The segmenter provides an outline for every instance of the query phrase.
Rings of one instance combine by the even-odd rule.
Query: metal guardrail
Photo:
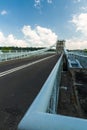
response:
[[[68,55],[71,55],[76,57],[77,56],[87,58],[87,55],[84,55],[80,53],[81,54],[74,52],[69,52],[65,49],[67,48],[64,48],[64,52],[66,55],[68,59]]]
[[[82,55],[78,53],[70,52],[68,52],[64,47],[64,51],[69,64],[70,69],[71,68],[75,68],[75,67],[78,68],[83,68],[87,69],[87,56],[86,55]],[[77,62],[78,66],[75,66],[73,67],[71,64],[74,64],[71,62]]]
[[[20,58],[22,58],[31,54],[30,52],[21,52],[15,51],[17,52],[12,52],[4,53],[0,54],[0,60],[1,62],[4,61],[15,59]]]
[[[22,58],[29,57],[30,56],[42,54],[51,48],[50,46],[49,48],[47,48],[35,51],[28,51],[22,52],[24,51],[19,52],[19,51],[14,52],[2,53],[0,55],[0,62],[10,60]]]
[[[83,55],[75,53],[69,52],[67,58],[68,56],[68,60],[70,56],[71,57],[74,58],[71,60],[75,59],[78,60],[81,65],[79,65],[83,67],[82,68],[83,68],[87,69],[87,56],[85,55]],[[80,68],[81,68],[81,67],[80,67]]]
[[[59,90],[59,86],[61,72],[62,66],[63,56],[61,56],[51,73],[50,75],[43,86],[40,92],[34,101],[31,106],[26,113],[21,121],[18,126],[18,130],[87,130],[87,120],[85,119],[71,117],[63,116],[55,114],[56,112],[56,107],[58,102]],[[50,112],[49,114],[49,109],[51,109]],[[52,104],[51,106],[51,102],[53,102]],[[55,89],[56,87],[57,89],[57,90]],[[59,81],[56,80],[58,80],[59,78]],[[52,98],[53,96],[53,100]],[[55,94],[52,94],[53,93]]]
[[[77,59],[72,60],[68,59],[68,64],[69,68],[77,68],[81,69],[82,67],[80,63]]]
[[[87,56],[85,55],[73,54],[72,54],[75,59],[78,59],[81,64],[83,68],[87,69]]]
[[[44,120],[44,115],[45,113],[47,117],[48,113],[45,112],[54,113],[56,113],[58,101],[58,96],[59,88],[60,78],[62,66],[62,59],[63,55],[62,55],[55,66],[50,75],[43,86],[40,92],[33,103],[29,109],[20,123],[18,127],[19,130],[23,130],[21,129],[28,130],[39,130],[38,127],[40,127],[40,130],[44,130],[42,129],[46,130],[44,125],[44,121],[41,127],[40,123],[41,125],[41,122],[38,122],[38,125],[37,122],[38,118],[40,121],[40,118],[43,118]],[[46,119],[47,120],[49,120],[48,116]],[[48,126],[47,123],[46,125]],[[59,82],[57,82],[58,80]]]
[[[68,54],[75,55],[76,56],[83,57],[87,58],[87,55],[86,55],[79,53],[72,52],[68,52]]]

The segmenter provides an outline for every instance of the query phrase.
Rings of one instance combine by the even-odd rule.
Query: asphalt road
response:
[[[0,78],[0,130],[16,130],[18,124],[21,119],[33,101],[40,90],[42,86],[46,80],[49,75],[51,71],[58,59],[58,56],[56,55],[50,58],[37,63],[29,66],[29,67],[24,68],[14,72],[1,77]],[[19,60],[7,62],[4,62],[0,64],[0,72],[5,71],[14,67],[15,67],[29,63],[30,63],[39,59],[41,59],[40,55],[39,57],[35,58],[30,58]]]

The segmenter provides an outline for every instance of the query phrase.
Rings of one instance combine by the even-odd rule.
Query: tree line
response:
[[[34,51],[42,49],[44,49],[44,47],[0,47],[0,50],[3,52],[11,52],[9,51],[13,52],[18,51],[20,52],[21,51]]]

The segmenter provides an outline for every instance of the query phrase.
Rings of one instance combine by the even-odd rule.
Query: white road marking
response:
[[[38,60],[31,63],[29,63],[25,65],[24,65],[14,68],[11,69],[0,73],[0,77],[3,77],[4,76],[12,73],[25,68],[40,62],[50,58],[55,57],[53,56],[55,55],[51,56]]]

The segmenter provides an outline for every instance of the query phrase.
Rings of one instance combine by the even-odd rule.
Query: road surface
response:
[[[55,55],[47,59],[40,61],[37,60],[41,60],[41,56],[30,58],[18,60],[7,62],[0,63],[0,130],[16,130],[18,124],[21,119],[24,115],[27,110],[33,101],[40,90],[54,66],[58,59],[58,57],[59,56]],[[19,66],[22,66],[25,65],[25,67],[21,69],[19,69],[17,70],[12,68],[15,68]],[[32,64],[30,63],[36,62],[34,61],[38,61],[39,62]],[[5,75],[1,75],[4,70]],[[26,64],[29,64],[28,66],[26,68]],[[13,70],[12,71],[7,71],[9,70]],[[16,70],[17,71],[13,71],[14,70]],[[44,57],[43,55],[42,57]],[[8,73],[9,72],[11,73]]]

